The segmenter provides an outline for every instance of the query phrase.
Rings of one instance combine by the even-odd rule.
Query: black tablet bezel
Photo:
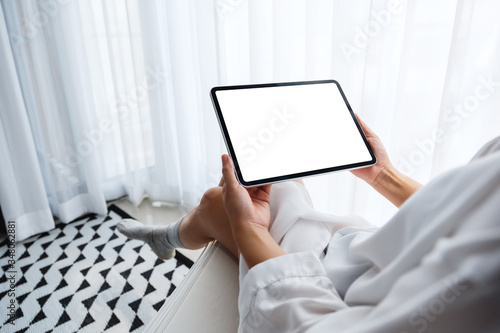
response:
[[[248,187],[257,186],[311,176],[326,173],[345,170],[350,170],[370,166],[376,164],[376,158],[360,125],[339,83],[335,80],[320,80],[316,81],[308,81],[288,82],[244,85],[224,86],[213,87],[210,92],[211,99],[214,107],[229,155],[232,159],[238,180],[243,186]],[[241,172],[239,165],[226,125],[216,94],[217,91],[243,89],[274,87],[300,85],[321,84],[334,83],[338,88],[345,103],[372,158],[370,161],[326,168],[286,175],[251,181],[245,181]]]

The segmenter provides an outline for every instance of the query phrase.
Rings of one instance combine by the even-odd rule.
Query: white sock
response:
[[[118,223],[117,228],[120,232],[129,238],[141,240],[147,243],[159,258],[166,260],[173,257],[175,248],[186,248],[181,242],[179,236],[179,227],[183,217],[177,221],[167,226],[153,226],[145,225],[138,221],[131,219],[124,219]]]

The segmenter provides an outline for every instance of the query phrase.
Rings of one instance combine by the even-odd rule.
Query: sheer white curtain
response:
[[[2,124],[9,139],[3,143],[1,155],[7,157],[7,168],[2,166],[1,206],[6,220],[16,220],[18,224],[18,240],[53,227],[52,217],[37,218],[39,213],[49,211],[65,223],[87,212],[106,214],[106,201],[126,195],[137,205],[146,195],[153,200],[193,206],[207,187],[216,183],[217,174],[212,174],[218,167],[223,146],[208,95],[209,89],[217,83],[215,28],[213,4],[200,2],[168,1],[1,1],[3,13],[1,17],[4,33],[1,41],[10,59],[9,64],[2,59],[2,68],[6,68],[11,76],[2,78]],[[19,167],[21,155],[27,155],[26,169]],[[16,95],[3,90],[12,86],[17,88]],[[10,132],[27,140],[18,141]],[[23,126],[19,127],[18,117],[23,119]]]
[[[334,78],[340,82],[353,108],[382,138],[395,165],[422,182],[456,165],[466,162],[482,144],[500,133],[500,22],[497,18],[500,4],[495,0],[417,1],[377,0],[368,1],[312,0],[117,1],[2,0],[1,129],[0,154],[7,157],[1,172],[0,204],[6,219],[17,220],[23,238],[54,226],[50,212],[65,222],[87,212],[105,213],[105,201],[125,195],[137,205],[146,195],[155,200],[193,206],[207,187],[215,185],[220,175],[219,158],[224,149],[207,93],[213,85]],[[365,184],[347,172],[306,179],[316,208],[336,214],[355,213],[381,225],[395,210]]]
[[[447,1],[424,0],[416,1],[383,0],[361,1],[234,1],[219,2],[223,10],[218,25],[220,79],[222,83],[307,80],[333,78],[340,82],[353,108],[380,136],[387,148],[394,164],[410,176],[424,183],[447,169],[465,163],[483,143],[500,134],[500,22],[496,14],[500,9],[499,1],[477,1],[469,0]],[[394,213],[395,208],[371,188],[347,172],[305,179],[317,209],[337,214],[358,214],[379,225],[384,223]]]

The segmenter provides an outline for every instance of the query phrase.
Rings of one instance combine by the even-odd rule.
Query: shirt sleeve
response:
[[[246,276],[240,288],[239,306],[240,314],[239,332],[306,332],[381,333],[394,332],[399,333],[422,332],[474,332],[479,326],[481,332],[498,332],[500,328],[499,314],[500,304],[500,286],[497,282],[500,277],[500,271],[497,264],[500,257],[499,233],[488,231],[471,232],[457,239],[446,239],[438,243],[434,250],[423,258],[419,265],[400,276],[380,302],[345,303],[327,276],[320,260],[311,252],[294,253],[271,259],[253,267]],[[378,288],[370,288],[365,293],[376,293]],[[378,280],[376,275],[370,279]]]
[[[245,277],[240,288],[239,302],[240,320],[240,332],[280,332],[303,331],[309,326],[317,321],[319,317],[347,307],[329,279],[321,262],[312,252],[300,252],[285,255],[268,260],[252,268]]]
[[[500,225],[498,217],[500,198],[500,156],[497,152],[443,175],[412,196],[386,225],[370,236],[365,232],[342,230],[337,231],[332,239],[326,255],[321,262],[317,252],[293,252],[261,263],[253,267],[241,281],[239,298],[240,332],[302,332],[383,333],[500,332]],[[288,243],[303,242],[302,234],[297,231]],[[342,280],[347,281],[343,287]]]

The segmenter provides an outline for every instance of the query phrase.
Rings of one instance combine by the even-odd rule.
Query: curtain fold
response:
[[[2,156],[2,165],[0,169],[0,202],[5,222],[15,221],[15,233],[16,241],[24,239],[31,235],[49,230],[54,227],[54,222],[47,198],[46,191],[32,133],[26,111],[15,66],[7,29],[4,21],[3,8],[0,6],[0,56],[1,60],[0,65],[0,98],[1,102],[0,123],[0,156]]]
[[[206,42],[215,39],[215,23],[206,12],[213,11],[213,6],[195,2],[131,1],[1,1],[7,30],[2,42],[11,45],[10,51],[14,56],[15,64],[3,64],[19,76],[8,79],[21,87],[26,109],[4,105],[10,112],[18,112],[29,119],[28,132],[32,137],[44,189],[39,195],[48,201],[51,213],[65,223],[87,213],[106,214],[106,201],[126,195],[137,206],[147,195],[151,200],[177,204],[189,209],[195,205],[208,187],[218,183],[220,156],[223,148],[215,117],[211,109],[208,90],[217,83],[216,48]],[[29,226],[45,225],[44,230],[50,229],[54,222],[49,213],[50,219],[29,219]],[[10,191],[19,186],[11,182],[2,182],[2,190]],[[26,237],[39,232],[41,228],[27,227]],[[8,216],[10,201],[2,200],[4,215]]]
[[[500,23],[494,13],[500,12],[500,3],[493,0],[414,1],[396,0],[349,1],[337,0],[242,0],[184,1],[134,0],[124,1],[0,0],[2,29],[1,98],[1,131],[0,153],[8,160],[1,168],[0,204],[6,220],[16,220],[22,227],[21,239],[53,227],[55,216],[65,223],[89,212],[105,214],[107,201],[126,195],[132,203],[139,204],[143,198],[180,205],[188,209],[196,204],[206,189],[217,184],[220,177],[220,155],[225,149],[209,96],[210,88],[217,85],[309,80],[334,78],[340,82],[352,107],[379,135],[386,146],[393,162],[402,171],[424,183],[438,174],[467,161],[483,143],[499,134],[500,112]],[[384,223],[396,209],[370,187],[346,172],[305,179],[315,205],[320,210],[336,214],[358,214],[378,224]]]

